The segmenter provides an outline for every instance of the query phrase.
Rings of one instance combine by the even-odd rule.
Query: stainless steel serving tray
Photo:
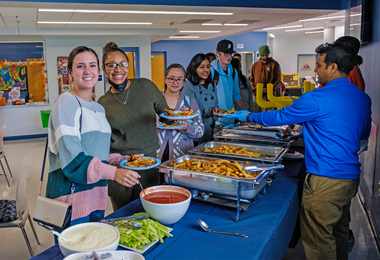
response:
[[[256,144],[264,144],[285,147],[289,147],[292,141],[289,141],[286,136],[282,138],[273,138],[265,136],[260,136],[255,133],[256,131],[248,129],[237,129],[234,128],[230,129],[223,129],[214,135],[214,140],[218,141],[227,142],[243,143]]]
[[[251,200],[266,186],[266,178],[270,171],[263,171],[255,178],[243,178],[233,177],[211,173],[200,172],[171,167],[175,163],[182,163],[184,159],[201,161],[204,162],[216,160],[221,158],[204,157],[191,155],[184,155],[162,163],[159,167],[160,171],[165,173],[165,179],[166,183],[169,183],[169,178],[171,175],[171,184],[188,188],[195,189],[225,196],[237,197],[238,187],[238,183],[240,183],[240,198]],[[255,163],[238,162],[243,166],[251,165]]]
[[[258,145],[237,143],[230,143],[210,141],[202,144],[196,147],[189,151],[190,154],[195,155],[209,156],[225,158],[232,160],[237,160],[244,161],[244,160],[262,163],[276,164],[280,162],[288,150],[288,148],[273,146]],[[257,157],[240,155],[215,153],[209,152],[205,152],[204,149],[212,148],[217,147],[223,145],[231,146],[235,148],[242,148],[248,151],[258,153],[263,155],[266,157]]]

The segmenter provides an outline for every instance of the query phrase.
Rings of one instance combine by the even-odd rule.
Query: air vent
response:
[[[200,24],[207,23],[213,20],[214,19],[191,19],[182,23],[183,24]]]
[[[238,24],[251,24],[263,21],[261,20],[240,20],[242,21],[234,22],[235,25],[235,23]]]

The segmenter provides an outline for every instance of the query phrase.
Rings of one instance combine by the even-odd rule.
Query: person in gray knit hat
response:
[[[259,49],[260,60],[256,62],[252,65],[250,82],[253,90],[254,96],[256,92],[256,85],[261,82],[264,86],[263,93],[263,99],[266,100],[267,94],[266,96],[267,91],[266,88],[268,83],[272,83],[274,87],[274,90],[276,90],[276,87],[281,85],[281,69],[279,63],[273,59],[274,58],[269,57],[270,51],[269,47],[266,45],[261,45]]]

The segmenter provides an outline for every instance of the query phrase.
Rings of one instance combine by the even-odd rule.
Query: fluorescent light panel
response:
[[[168,38],[199,38],[199,36],[171,36]]]
[[[313,28],[309,28],[297,29],[289,30],[285,30],[285,32],[300,31],[311,30],[322,29],[325,27],[317,27]]]
[[[229,24],[213,23],[205,23],[201,25],[210,26],[248,26],[248,24]]]
[[[305,32],[305,34],[311,34],[320,33],[324,33],[324,31],[314,31],[312,32]]]
[[[77,9],[38,9],[38,11],[43,12],[67,12],[88,13],[122,13],[143,14],[170,14],[191,15],[233,15],[233,13],[226,13],[206,12],[190,12],[170,11],[149,11],[129,10],[97,10]]]
[[[315,18],[300,20],[297,21],[300,22],[311,21],[320,20],[332,19],[339,18],[343,18],[346,16],[332,16],[330,17]],[[353,17],[355,16],[359,16],[362,14],[353,14],[349,16]]]
[[[279,27],[265,28],[261,30],[270,30],[283,29],[292,28],[301,27],[304,25],[295,25],[293,26],[287,26]]]
[[[276,36],[273,34],[269,34],[270,37],[274,38]]]
[[[222,31],[180,31],[180,33],[219,33]]]
[[[65,22],[47,21],[39,21],[36,23],[43,24],[79,24],[98,25],[150,25],[153,23],[147,23],[129,22],[71,22],[67,21]]]

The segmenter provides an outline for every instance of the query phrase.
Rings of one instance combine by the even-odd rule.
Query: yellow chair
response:
[[[269,100],[277,103],[281,105],[282,106],[281,108],[292,105],[293,104],[293,100],[290,96],[286,96],[276,97],[273,95],[273,85],[274,84],[270,83],[268,84],[267,85],[267,96]],[[293,96],[293,98],[297,99],[300,97],[296,96]]]
[[[281,109],[282,107],[282,105],[276,102],[270,101],[266,101],[262,98],[263,96],[263,85],[262,83],[258,83],[256,86],[256,101],[259,106],[263,108],[267,108],[276,107],[277,109]],[[273,92],[273,89],[272,90]]]

